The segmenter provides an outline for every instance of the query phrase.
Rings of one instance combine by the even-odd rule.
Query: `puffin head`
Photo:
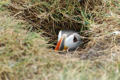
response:
[[[62,50],[73,49],[77,48],[80,44],[81,42],[79,34],[75,33],[72,34],[68,36],[64,34],[58,41],[57,45],[56,46],[55,50]]]

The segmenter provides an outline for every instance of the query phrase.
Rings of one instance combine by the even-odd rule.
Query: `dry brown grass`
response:
[[[119,20],[120,22],[120,15],[119,11],[120,5],[120,0],[111,0],[107,1],[103,0],[102,2],[96,2],[99,0],[94,1],[92,0],[88,3],[83,2],[82,5],[76,2],[78,0],[69,1],[68,3],[64,2],[69,0],[62,1],[65,3],[60,2],[60,0],[49,0],[41,1],[31,0],[12,0],[12,3],[9,2],[9,0],[5,0],[7,1],[0,2],[0,57],[0,79],[3,80],[28,80],[26,79],[33,80],[119,80],[120,78],[120,34],[113,34],[114,31],[119,31],[120,25]],[[47,39],[41,37],[41,30],[45,30],[42,32],[48,32],[50,37],[55,40],[57,37],[52,38],[52,33],[56,35],[59,29],[65,29],[63,28],[77,30],[84,36],[90,40],[85,46],[85,47],[79,50],[69,53],[63,54],[59,54],[47,48]],[[5,7],[4,9],[3,5],[7,6],[12,11],[12,15]],[[82,11],[76,13],[76,7],[78,11]],[[63,12],[62,9],[66,9]],[[77,17],[77,19],[73,17]],[[73,3],[73,5],[70,4]]]
[[[9,5],[9,9],[11,9],[13,13],[14,11],[14,16],[20,17],[21,18],[25,20],[31,24],[32,24],[33,28],[32,28],[33,30],[37,29],[38,30],[42,29],[44,31],[44,35],[49,36],[51,40],[49,41],[54,42],[55,39],[56,41],[57,35],[59,30],[64,29],[69,29],[77,31],[81,33],[81,35],[88,36],[88,35],[82,33],[82,31],[87,30],[90,28],[88,27],[91,22],[92,15],[93,16],[97,14],[92,13],[92,10],[96,7],[94,6],[102,5],[102,1],[97,0],[95,1],[92,0],[84,1],[80,3],[76,0],[71,1],[57,0],[48,0],[44,1],[24,0],[21,1],[17,0],[18,1],[14,0],[11,2],[13,3]]]

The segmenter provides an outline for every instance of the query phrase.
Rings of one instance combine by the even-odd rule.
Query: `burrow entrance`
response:
[[[89,30],[89,26],[91,18],[92,18],[96,15],[95,14],[91,12],[94,8],[97,4],[98,5],[102,4],[100,0],[81,0],[81,2],[78,1],[80,0],[44,0],[36,1],[30,0],[32,1],[13,0],[10,5],[7,6],[10,11],[12,11],[13,15],[18,18],[26,21],[33,26],[27,28],[29,29],[29,30],[38,32],[41,31],[42,31],[43,35],[44,36],[49,38],[48,44],[53,44],[53,46],[49,46],[49,48],[54,49],[55,45],[56,45],[58,32],[61,30],[73,30],[77,32],[82,36],[85,37],[83,41],[85,43],[79,48],[85,49],[87,44],[87,43],[91,40],[87,38],[92,34],[88,32]]]

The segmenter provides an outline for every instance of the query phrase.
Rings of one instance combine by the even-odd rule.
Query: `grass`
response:
[[[58,0],[47,0],[43,1],[35,0],[22,0],[20,4],[19,0],[11,3],[9,0],[5,1],[0,1],[0,80],[57,80],[119,80],[120,78],[120,38],[119,34],[113,34],[114,31],[120,30],[120,15],[119,11],[120,7],[119,0],[111,0],[99,2],[94,2],[92,0],[87,3],[83,2],[82,4],[77,3],[77,0],[70,1],[66,0],[63,3]],[[81,35],[86,36],[90,41],[86,44],[84,49],[81,49],[71,53],[63,54],[59,54],[53,50],[46,48],[50,45],[47,44],[50,38],[46,38],[45,35],[43,37],[42,33],[49,31],[48,34],[50,34],[53,40],[53,41],[57,39],[52,36],[54,34],[56,35],[58,31],[56,31],[64,28],[68,29],[72,29],[80,31]],[[75,13],[76,10],[80,13]],[[91,7],[90,3],[93,4]],[[83,8],[85,10],[80,10]],[[37,15],[32,15],[32,13]],[[41,21],[41,23],[38,22]],[[22,7],[21,5],[22,2]],[[87,30],[86,28],[87,25]]]

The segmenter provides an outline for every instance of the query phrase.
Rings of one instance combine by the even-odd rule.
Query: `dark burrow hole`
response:
[[[43,32],[42,35],[43,37],[47,37],[49,39],[47,44],[53,44],[47,47],[48,48],[54,50],[57,43],[58,35],[59,31],[62,30],[70,30],[78,32],[78,34],[81,34],[79,35],[85,38],[81,38],[81,39],[83,43],[80,45],[78,50],[85,49],[87,45],[87,43],[91,40],[87,38],[91,35],[88,33],[86,32],[88,32],[87,27],[82,26],[83,28],[82,27],[83,31],[80,32],[80,29],[68,28],[62,29],[58,29],[54,30],[54,33],[47,33],[47,31]],[[39,32],[38,28],[37,28],[33,26],[32,29],[30,28],[31,29],[27,28],[32,31]],[[41,28],[40,27],[40,29],[41,29]]]
[[[29,31],[34,32],[38,32],[39,34],[40,30],[43,30],[42,36],[45,37],[47,37],[49,39],[47,44],[52,44],[52,45],[47,47],[50,49],[54,49],[53,50],[55,49],[55,45],[57,44],[58,34],[60,30],[70,30],[78,32],[78,34],[81,34],[79,35],[86,38],[82,38],[83,43],[80,47],[81,49],[85,49],[87,44],[87,43],[91,40],[87,38],[92,34],[88,33],[89,28],[88,30],[88,27],[84,27],[87,26],[81,23],[76,23],[74,22],[70,24],[70,22],[61,22],[59,23],[55,22],[51,23],[55,25],[53,25],[54,27],[54,28],[51,26],[50,26],[47,28],[46,28],[49,23],[46,19],[43,23],[47,25],[41,25],[42,23],[40,25],[38,21],[40,21],[40,19],[36,17],[36,18],[32,20],[27,17],[28,16],[25,16],[29,14],[25,11],[27,14],[25,15],[22,14],[20,18],[24,19],[26,21],[33,26],[27,27],[27,28]]]

